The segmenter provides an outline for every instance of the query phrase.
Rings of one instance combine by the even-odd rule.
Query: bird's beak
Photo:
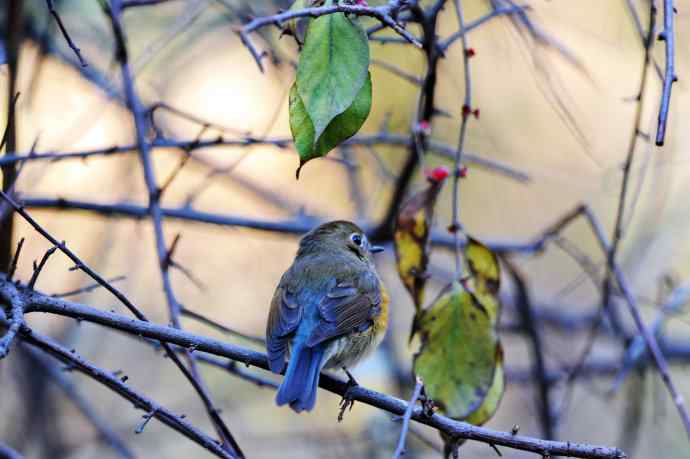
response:
[[[386,249],[382,246],[377,246],[375,245],[370,247],[370,252],[373,253],[377,253],[382,252]]]

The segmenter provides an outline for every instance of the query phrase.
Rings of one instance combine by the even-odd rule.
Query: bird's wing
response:
[[[270,370],[279,374],[282,371],[285,364],[285,357],[288,347],[289,337],[297,328],[301,320],[303,308],[296,301],[296,296],[294,291],[282,279],[274,294],[271,304],[267,325],[266,334],[267,352]]]
[[[345,280],[332,279],[329,283],[328,288],[318,303],[319,320],[307,340],[307,346],[314,346],[326,340],[356,331],[366,330],[371,324],[372,319],[380,313],[381,293],[378,276],[373,272],[368,270],[361,273],[353,279]]]

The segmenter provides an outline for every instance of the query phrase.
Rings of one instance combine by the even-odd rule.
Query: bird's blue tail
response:
[[[292,409],[297,412],[305,411],[309,411],[314,408],[315,403],[320,371],[322,366],[322,361],[324,354],[324,349],[320,346],[312,347],[296,344],[292,350],[285,376],[278,390],[276,397],[276,403],[279,405],[289,404]]]

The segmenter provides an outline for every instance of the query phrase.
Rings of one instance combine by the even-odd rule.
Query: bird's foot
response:
[[[340,403],[340,411],[338,417],[338,422],[341,422],[343,419],[346,411],[351,411],[354,405],[355,401],[351,392],[355,388],[359,385],[355,379],[345,366],[342,368],[347,375],[348,380],[345,393],[344,393]]]

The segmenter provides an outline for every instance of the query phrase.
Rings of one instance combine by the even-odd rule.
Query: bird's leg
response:
[[[359,385],[355,379],[345,366],[341,367],[348,377],[347,386],[340,403],[340,411],[338,417],[338,422],[342,421],[344,417],[345,411],[351,411],[354,404],[354,400],[351,394],[351,390]]]
[[[345,372],[348,377],[348,389],[355,387],[359,385],[356,380],[353,376],[345,366],[343,366],[342,369]]]

